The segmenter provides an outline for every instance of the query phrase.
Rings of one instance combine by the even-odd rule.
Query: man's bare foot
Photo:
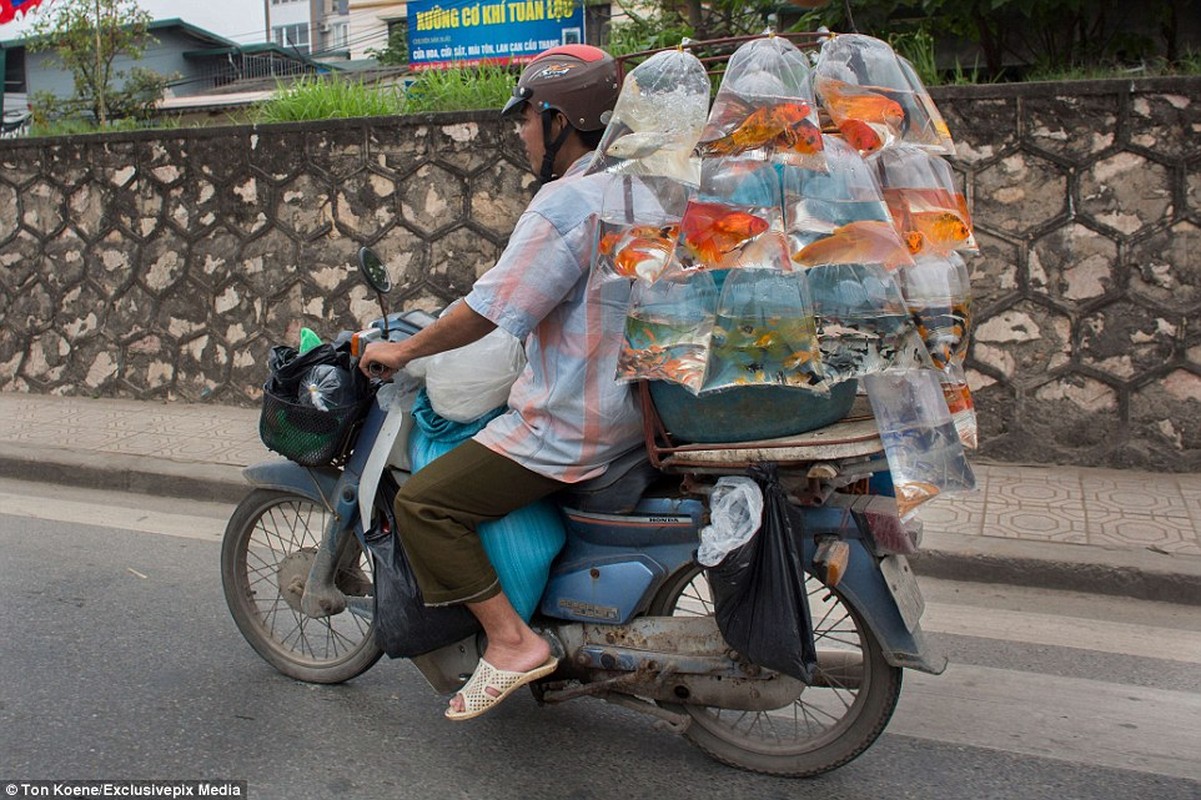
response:
[[[550,655],[550,644],[531,630],[529,636],[525,636],[518,642],[490,642],[482,658],[498,670],[513,672],[527,672],[545,664]],[[465,709],[465,702],[462,693],[455,693],[449,704],[449,709],[457,714]],[[500,694],[490,685],[483,690],[491,696],[496,697]]]

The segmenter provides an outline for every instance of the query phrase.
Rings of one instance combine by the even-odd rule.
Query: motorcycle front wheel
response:
[[[350,605],[341,613],[323,618],[313,618],[301,612],[299,600],[331,512],[301,495],[256,488],[237,506],[226,527],[221,554],[221,572],[226,602],[240,631],[258,654],[284,675],[307,682],[329,684],[344,682],[369,669],[383,655],[374,638],[372,564],[354,535],[345,536],[339,546],[335,584],[347,597]]]
[[[771,711],[734,710],[708,706],[660,703],[667,709],[692,717],[685,736],[695,745],[721,763],[755,772],[792,777],[814,776],[840,767],[864,752],[884,730],[898,702],[903,670],[887,663],[878,642],[855,609],[837,592],[811,576],[805,575],[819,663],[812,685],[802,687],[795,701]],[[713,616],[712,594],[703,571],[694,565],[670,581],[655,599],[650,613],[661,616]]]

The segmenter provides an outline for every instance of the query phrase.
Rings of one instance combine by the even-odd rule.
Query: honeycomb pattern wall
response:
[[[947,87],[933,93],[957,141],[956,171],[963,177],[982,251],[971,263],[976,325],[969,363],[982,426],[983,454],[1003,460],[1196,471],[1201,462],[1201,78],[1177,78],[982,87]]]
[[[302,325],[325,334],[356,328],[379,313],[376,299],[355,275],[354,252],[365,243],[384,256],[396,288],[388,305],[438,308],[460,295],[492,264],[534,188],[512,126],[487,113],[169,131],[39,140],[0,140],[0,390],[251,405],[257,402],[271,345],[296,341]],[[972,207],[981,254],[971,258],[976,328],[968,365],[982,425],[980,456],[997,460],[1197,471],[1201,463],[1201,77],[1084,83],[940,88],[932,92],[957,141],[956,169]]]

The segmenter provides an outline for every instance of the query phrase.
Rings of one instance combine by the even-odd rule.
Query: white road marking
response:
[[[223,536],[226,522],[233,509],[231,505],[107,492],[57,486],[51,487],[28,483],[29,491],[21,491],[21,481],[0,481],[0,513],[49,521],[161,534],[219,542]]]
[[[889,733],[1085,764],[1201,780],[1201,694],[1182,692],[978,666],[952,664],[942,676],[908,673],[897,710],[888,728]]]
[[[921,623],[923,630],[935,632],[1041,645],[1077,648],[1110,653],[1201,664],[1201,630],[1184,630],[1074,616],[1060,615],[978,606],[928,602]]]

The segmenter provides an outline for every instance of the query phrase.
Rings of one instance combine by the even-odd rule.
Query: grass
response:
[[[359,82],[306,76],[281,89],[258,109],[257,120],[268,123],[339,118],[394,115],[401,113],[404,104],[403,95],[397,87],[375,87]]]

